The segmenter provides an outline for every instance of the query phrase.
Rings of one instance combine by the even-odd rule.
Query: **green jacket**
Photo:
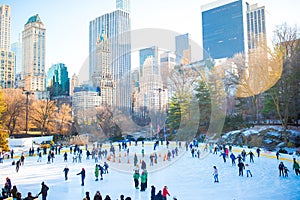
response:
[[[139,179],[140,175],[138,173],[134,173],[133,176],[134,179]]]
[[[299,164],[295,161],[294,160],[293,169],[299,169]]]
[[[147,179],[147,174],[145,173],[144,172],[141,176],[141,183],[146,183]]]
[[[98,177],[99,175],[99,168],[96,164],[95,171],[95,177]]]

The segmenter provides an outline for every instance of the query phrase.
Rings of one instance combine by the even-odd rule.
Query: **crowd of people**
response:
[[[9,177],[7,177],[3,188],[0,196],[0,200],[3,200],[10,197],[14,200],[34,200],[40,196],[41,194],[42,196],[42,200],[47,200],[47,196],[49,188],[43,181],[41,184],[41,190],[37,195],[33,196],[31,192],[28,192],[26,197],[22,197],[22,195],[18,190],[16,185],[12,185],[11,181]]]
[[[244,169],[247,177],[252,177],[253,175],[251,171],[251,163],[254,163],[254,157],[260,157],[260,149],[257,147],[255,155],[251,150],[247,153],[244,149],[236,156],[232,150],[232,146],[206,144],[204,150],[212,154],[219,155],[223,160],[225,164],[230,157],[232,166],[238,166],[238,176],[244,176]],[[9,197],[13,197],[13,199],[21,200],[32,200],[36,198],[40,195],[42,195],[42,200],[46,200],[49,188],[43,181],[42,183],[41,193],[33,196],[31,192],[27,192],[27,197],[23,198],[20,192],[18,192],[16,185],[12,186],[11,181],[7,176],[1,195],[0,200]],[[103,180],[103,175],[108,173],[109,166],[105,161],[103,165],[97,162],[102,159],[108,158],[108,153],[106,149],[102,150],[102,146],[93,147],[91,154],[86,145],[86,158],[88,161],[90,156],[94,159],[96,164],[94,169],[95,181]],[[135,154],[133,163],[134,167],[133,180],[135,189],[140,189],[141,192],[145,191],[148,186],[148,173],[145,162],[141,162],[141,168],[139,168],[137,156]],[[166,185],[157,192],[155,186],[151,185],[151,200],[166,200],[167,196],[171,196]],[[81,162],[83,155],[83,150],[77,145],[74,147],[70,147],[70,154],[64,152],[63,156],[64,162],[68,162],[68,155],[73,154],[73,162]],[[194,140],[190,143],[186,142],[186,150],[190,149],[191,154],[193,158],[200,158],[201,152],[197,141]],[[99,199],[108,200],[112,198],[108,195],[101,195],[100,191],[96,191],[94,196],[90,198],[90,193],[86,191],[86,195],[83,200],[88,200],[92,199],[97,200]],[[288,177],[288,169],[283,162],[280,162],[278,167],[279,171],[279,176]],[[60,149],[55,151],[55,148],[50,148],[48,154],[48,163],[53,163],[56,154],[60,154]],[[166,155],[166,161],[178,155],[178,145],[173,149],[168,151]],[[24,165],[25,158],[24,153],[22,153],[19,160],[15,163],[11,163],[16,166],[16,171],[18,172],[20,166]],[[217,166],[213,166],[213,173],[212,173],[215,183],[219,183],[219,175]],[[81,184],[83,187],[86,176],[86,172],[84,168],[76,174],[81,176]],[[299,174],[300,176],[299,165],[295,158],[293,160],[293,169],[298,177]],[[157,162],[157,155],[156,152],[150,154],[150,165]],[[129,149],[126,144],[126,143],[118,144],[120,152],[123,148],[129,155]],[[69,169],[67,165],[63,170],[65,176],[65,180],[68,180],[68,175]],[[116,151],[112,144],[108,152],[113,156]],[[41,162],[42,152],[37,148],[38,162]],[[132,198],[123,196],[125,195],[120,195],[120,200],[128,200]],[[32,148],[29,153],[31,157],[35,155]],[[157,141],[153,149],[156,149],[159,144]],[[11,153],[11,158],[14,158],[13,153],[14,155],[13,149]],[[279,152],[275,155],[279,160]],[[249,157],[249,162],[245,162],[247,157]],[[168,144],[166,148],[170,148]],[[144,156],[144,152],[142,152],[143,158]],[[174,197],[173,199],[175,200],[178,198]],[[45,151],[42,153],[46,154]]]

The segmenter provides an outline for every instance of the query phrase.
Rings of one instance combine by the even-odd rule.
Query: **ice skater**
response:
[[[42,200],[46,200],[47,196],[47,191],[48,193],[49,187],[43,182],[40,184],[42,185],[40,193],[39,192],[38,197],[41,193],[42,195]]]
[[[83,167],[81,171],[81,172],[76,175],[81,175],[81,186],[84,186],[85,173],[85,169]]]
[[[214,180],[215,184],[217,182],[219,182],[218,177],[218,171],[216,167],[217,166],[213,166],[214,171],[213,172]]]
[[[278,165],[279,172],[279,176],[284,176],[284,166],[283,162],[280,162],[279,167]]]
[[[293,158],[293,170],[295,170],[295,173],[297,176],[300,175],[299,165],[296,160],[296,158]]]
[[[135,170],[134,174],[133,175],[134,182],[135,186],[135,189],[139,189],[139,178],[140,176],[138,170]]]
[[[249,164],[245,164],[245,168],[247,176],[248,178],[250,174],[251,178],[252,176],[252,175]]]
[[[67,164],[63,171],[65,176],[65,181],[68,180],[68,176],[69,168],[68,169]]]
[[[162,196],[164,197],[164,200],[167,200],[167,195],[170,196],[169,192],[168,191],[168,187],[166,186],[165,185],[162,192]]]
[[[239,162],[238,164],[239,172],[239,176],[243,176],[243,171],[245,167],[244,163],[243,162]]]
[[[96,177],[95,181],[98,181],[99,173],[99,168],[97,164],[95,166],[95,177]]]

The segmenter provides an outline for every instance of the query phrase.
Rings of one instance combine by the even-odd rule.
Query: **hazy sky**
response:
[[[78,73],[81,67],[88,57],[89,50],[89,22],[106,13],[111,12],[115,9],[115,0],[25,0],[1,0],[0,4],[4,3],[11,6],[12,18],[11,24],[12,28],[11,42],[18,41],[19,34],[21,35],[24,25],[31,16],[38,13],[46,28],[46,70],[53,64],[60,62],[65,63],[68,68],[70,78],[73,73]],[[200,33],[201,29],[200,18],[200,6],[207,3],[213,2],[213,0],[131,0],[131,21],[132,29],[151,28],[161,28],[171,30],[180,33],[190,33],[192,38],[195,42],[200,43]],[[266,17],[268,36],[270,39],[275,26],[287,22],[289,26],[300,25],[300,0],[248,0],[250,4],[257,3],[259,7],[265,5],[267,13]]]

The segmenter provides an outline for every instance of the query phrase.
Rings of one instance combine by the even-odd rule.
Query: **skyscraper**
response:
[[[3,4],[0,7],[0,87],[3,88],[10,88],[14,86],[14,79],[15,57],[14,53],[10,51],[10,41],[11,19],[11,13],[10,6]]]
[[[10,40],[11,22],[11,13],[10,6],[8,5],[2,4],[0,7],[0,47],[1,49],[9,51],[10,49]]]
[[[115,99],[115,86],[116,86],[115,82],[112,77],[111,71],[110,52],[110,48],[109,41],[105,33],[102,33],[97,42],[96,57],[96,69],[93,75],[93,86],[98,87],[100,88],[101,104],[103,105],[112,106]]]
[[[140,69],[140,71],[141,76],[143,76],[144,66],[145,61],[149,58],[153,59],[152,60],[153,67],[153,71],[151,73],[158,75],[159,75],[159,57],[158,48],[157,46],[153,46],[151,47],[150,47],[142,49],[139,50]]]
[[[50,98],[53,99],[56,97],[63,96],[69,96],[70,82],[68,75],[67,67],[62,63],[58,63],[51,66],[48,71],[46,79],[46,87],[50,94]]]
[[[45,91],[45,40],[46,30],[38,14],[29,18],[27,22],[24,26],[24,29],[22,33],[22,76],[23,88],[28,91]]]
[[[130,0],[116,0],[116,9],[119,9],[126,12],[130,13]]]
[[[73,96],[74,92],[74,88],[78,86],[79,84],[78,76],[74,73],[71,79],[70,90],[70,96]]]
[[[97,38],[104,32],[109,40],[111,56],[110,55],[111,70],[112,76],[116,84],[116,99],[113,105],[119,108],[123,108],[129,111],[130,109],[131,96],[130,89],[130,81],[131,59],[131,40],[129,30],[130,32],[130,18],[129,13],[121,10],[116,10],[116,11],[109,13],[103,15],[90,22],[89,35],[89,80],[92,80],[92,77],[96,68],[96,50]]]
[[[202,15],[202,38],[204,53],[204,55],[208,55],[214,59],[233,57],[236,53],[247,53],[249,49],[254,47],[257,42],[258,35],[264,35],[259,37],[261,40],[265,37],[265,20],[264,7],[260,8],[256,6],[249,6],[249,4],[243,0],[218,0],[218,1],[205,5],[201,7]]]
[[[185,34],[176,36],[175,38],[176,56],[176,64],[178,65],[183,64],[187,64],[191,62],[191,50],[190,41],[190,37],[188,33]]]

